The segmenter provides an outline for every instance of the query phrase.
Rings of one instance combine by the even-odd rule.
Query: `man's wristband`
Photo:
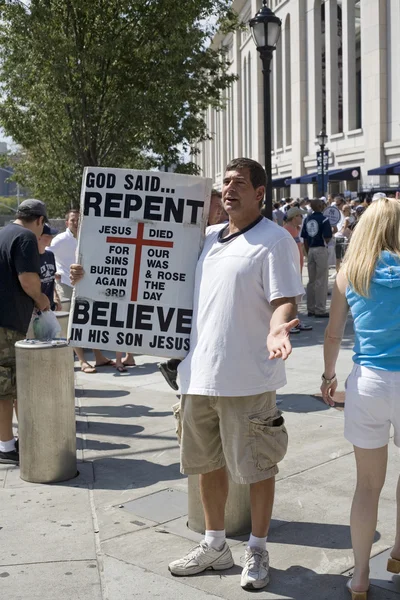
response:
[[[336,379],[336,374],[331,378],[327,379],[323,373],[321,377],[321,378],[324,383],[329,385],[333,383],[337,378]]]

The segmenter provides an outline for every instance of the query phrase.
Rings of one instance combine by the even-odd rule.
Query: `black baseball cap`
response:
[[[45,204],[41,201],[36,199],[27,199],[22,202],[18,207],[18,212],[23,216],[29,217],[34,216],[38,217],[43,216],[46,222],[48,222],[47,212]]]
[[[53,236],[57,235],[59,232],[57,229],[53,228],[47,223],[45,223],[43,227],[43,230],[42,235],[46,235]]]

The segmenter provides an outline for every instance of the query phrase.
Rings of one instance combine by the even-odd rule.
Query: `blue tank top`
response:
[[[400,257],[385,250],[378,261],[371,284],[369,297],[360,296],[349,286],[346,291],[346,297],[354,320],[355,340],[353,361],[359,365],[375,369],[391,371],[400,371]]]

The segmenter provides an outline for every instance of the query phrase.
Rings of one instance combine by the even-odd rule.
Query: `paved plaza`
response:
[[[167,570],[168,561],[182,556],[202,537],[187,529],[187,480],[179,473],[179,453],[171,407],[177,399],[157,370],[155,357],[138,356],[137,367],[122,375],[107,367],[96,375],[76,374],[76,403],[79,453],[79,477],[59,485],[28,484],[19,478],[19,468],[3,465],[0,470],[0,597],[9,600],[123,600],[154,598],[166,600],[215,600],[219,598],[234,600],[248,597],[249,593],[240,588],[241,559],[247,538],[229,539],[236,565],[227,572],[210,572],[189,578],[174,578]],[[267,589],[256,592],[260,599],[337,600],[349,598],[345,589],[346,575],[353,568],[348,515],[356,477],[352,446],[343,439],[343,411],[327,407],[313,395],[318,393],[322,369],[322,345],[326,321],[314,321],[314,330],[293,337],[294,351],[288,365],[288,384],[279,394],[280,408],[284,411],[290,438],[288,454],[281,465],[277,480],[275,508],[268,543],[271,565],[271,581]],[[388,574],[381,568],[394,538],[395,508],[395,485],[399,471],[399,457],[392,445],[386,485],[382,494],[377,532],[373,548],[371,600],[395,600],[398,596]],[[338,373],[341,391],[351,366],[352,329],[348,326],[338,364]]]

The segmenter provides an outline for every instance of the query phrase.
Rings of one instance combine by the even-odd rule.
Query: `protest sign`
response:
[[[81,219],[78,243],[78,261],[86,271],[83,279],[76,285],[71,310],[68,336],[72,346],[181,358],[188,353],[192,312],[195,269],[203,238],[209,209],[211,189],[211,180],[189,175],[118,169],[84,168],[81,199]]]

